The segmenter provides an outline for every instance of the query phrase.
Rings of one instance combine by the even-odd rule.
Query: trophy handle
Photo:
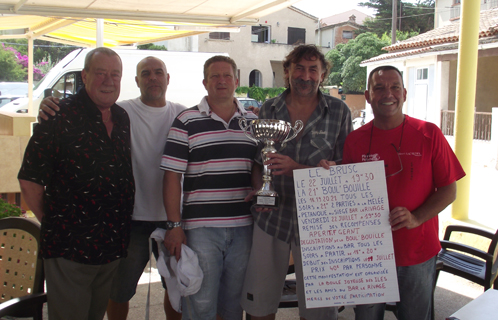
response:
[[[247,132],[247,130],[250,126],[251,128],[251,124],[247,124],[247,122],[245,118],[240,118],[239,121],[239,126],[242,130],[246,136],[247,137],[251,140],[257,143],[258,143],[258,140],[256,139],[251,135]],[[252,120],[251,121],[252,123]]]
[[[287,143],[286,142],[291,140],[296,137],[303,128],[303,122],[300,120],[296,120],[294,127],[292,127],[293,132],[292,136],[288,136],[282,143],[283,144]],[[240,121],[239,122],[240,124]]]

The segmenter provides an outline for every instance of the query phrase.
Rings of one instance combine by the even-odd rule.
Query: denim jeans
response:
[[[198,254],[199,264],[204,274],[201,289],[195,294],[182,299],[183,312],[182,319],[187,320],[215,320],[218,313],[224,320],[242,320],[242,308],[240,304],[241,293],[252,242],[252,226],[225,228],[204,227],[186,230],[187,245]]]
[[[433,301],[433,288],[435,284],[436,264],[436,256],[424,262],[416,265],[403,267],[397,267],[397,273],[400,298],[400,302],[397,303],[398,315],[398,320],[431,320],[431,313]],[[355,320],[380,320],[384,319],[385,304],[379,304],[357,305],[355,308]]]

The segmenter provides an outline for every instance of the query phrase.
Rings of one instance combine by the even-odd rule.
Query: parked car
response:
[[[352,120],[353,126],[353,130],[355,130],[362,126],[366,123],[366,110],[361,110],[360,113],[360,117],[358,117]]]
[[[237,97],[237,98],[242,105],[243,105],[245,109],[249,109],[251,107],[255,108],[259,108],[260,106],[257,100],[251,98],[241,97]]]
[[[168,100],[174,101],[187,106],[195,106],[207,93],[202,83],[203,75],[203,66],[206,60],[218,53],[190,52],[158,51],[121,49],[115,49],[121,59],[123,66],[120,95],[117,101],[135,98],[140,95],[140,91],[135,81],[136,67],[139,61],[148,56],[153,56],[164,61],[168,68],[168,72],[174,80],[168,86]],[[71,52],[51,69],[33,90],[33,114],[37,115],[40,102],[48,92],[55,97],[63,98],[75,93],[83,86],[81,75],[86,55],[93,48],[81,48]],[[26,113],[28,109],[28,97],[18,99],[5,105],[2,109],[3,112],[18,113]],[[190,83],[186,87],[184,83]]]
[[[0,109],[4,105],[19,98],[23,97],[27,97],[28,91],[28,83],[20,82],[0,82]]]

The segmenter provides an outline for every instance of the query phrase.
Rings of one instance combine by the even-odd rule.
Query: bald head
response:
[[[138,87],[140,88],[142,102],[147,105],[153,107],[162,107],[166,105],[166,92],[169,81],[169,76],[164,62],[157,58],[149,56],[143,59],[138,63],[137,68],[136,82]]]

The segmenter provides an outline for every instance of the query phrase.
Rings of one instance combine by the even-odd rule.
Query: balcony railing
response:
[[[474,135],[473,139],[478,140],[484,140],[491,141],[491,133],[492,113],[484,112],[474,112]],[[455,111],[447,110],[441,110],[441,125],[440,127],[444,135],[454,135]]]
[[[480,9],[482,11],[487,10],[498,7],[498,0],[481,0],[481,4]],[[451,7],[450,12],[450,19],[455,19],[460,17],[461,11],[461,5],[455,5]]]

